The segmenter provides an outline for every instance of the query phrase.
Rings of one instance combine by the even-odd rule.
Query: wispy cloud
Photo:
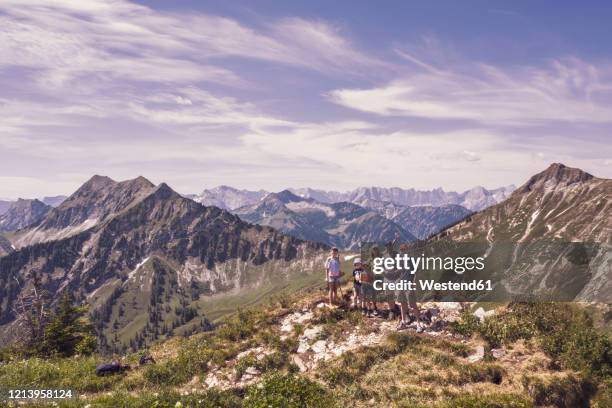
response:
[[[98,0],[77,1],[7,0],[0,3],[0,65],[29,67],[38,71],[37,80],[43,85],[60,86],[67,81],[85,78],[87,82],[113,80],[191,83],[198,81],[207,81],[236,86],[243,85],[239,76],[231,70],[220,65],[219,59],[238,57],[296,66],[327,73],[339,70],[348,70],[385,64],[361,53],[334,27],[322,22],[313,22],[295,18],[269,22],[267,26],[257,30],[231,19],[199,13],[181,14],[157,11],[144,6],[121,0],[112,1]]]
[[[417,67],[403,77],[397,78],[382,86],[365,89],[338,89],[329,93],[330,100],[338,104],[361,111],[386,116],[400,116],[436,119],[461,119],[475,121],[486,124],[525,124],[544,121],[585,122],[612,122],[612,66],[605,64],[600,65],[590,64],[577,58],[569,58],[552,61],[545,67],[518,67],[502,68],[480,63],[461,61],[451,69],[439,67],[425,62],[405,52],[402,56]]]
[[[346,25],[292,16],[251,22],[198,12],[163,11],[122,0],[5,0],[0,3],[0,172],[2,176],[0,195],[16,196],[22,187],[33,195],[68,193],[93,173],[104,173],[118,179],[143,174],[157,182],[167,181],[184,193],[222,182],[240,187],[278,189],[289,185],[344,189],[366,184],[463,189],[480,183],[490,187],[518,182],[555,160],[593,171],[610,167],[609,133],[612,101],[612,70],[608,64],[569,56],[529,67],[471,61],[433,37],[425,37],[420,47],[394,49],[398,42],[366,50],[350,36]],[[577,143],[570,137],[589,134]]]

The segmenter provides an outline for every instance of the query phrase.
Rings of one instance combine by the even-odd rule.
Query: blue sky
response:
[[[119,180],[143,175],[155,182],[165,181],[184,194],[225,183],[241,188],[278,190],[290,186],[342,190],[367,185],[463,190],[479,184],[488,187],[519,184],[554,161],[581,168],[601,177],[612,177],[612,27],[612,5],[607,2],[459,2],[199,1],[7,0],[0,3],[0,197],[28,197],[69,193],[93,174],[104,174]]]

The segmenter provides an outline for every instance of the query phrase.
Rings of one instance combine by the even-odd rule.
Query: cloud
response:
[[[449,69],[439,68],[405,53],[404,57],[416,65],[417,69],[401,78],[397,78],[382,86],[365,89],[339,89],[329,92],[328,98],[335,103],[356,110],[384,116],[415,117],[434,119],[461,119],[486,124],[516,125],[531,124],[544,121],[570,121],[596,123],[610,123],[612,119],[612,66],[590,64],[577,58],[558,59],[543,67],[524,67],[502,68],[484,64],[464,61]]]
[[[142,174],[157,182],[165,181],[187,193],[221,182],[247,188],[281,189],[289,185],[344,189],[362,185],[398,185],[407,187],[464,189],[480,183],[490,187],[517,182],[556,160],[592,171],[609,168],[608,135],[612,84],[609,67],[573,58],[558,59],[545,66],[517,67],[489,65],[463,59],[430,37],[418,52],[398,51],[383,61],[353,43],[344,28],[328,22],[292,17],[264,21],[258,25],[210,14],[161,11],[123,0],[86,0],[78,1],[6,0],[0,4],[0,171],[6,182],[0,195],[16,196],[21,184],[33,195],[68,193],[95,172],[122,179]],[[567,120],[590,122],[582,128],[568,126]],[[357,79],[361,87],[345,87]],[[587,135],[576,143],[575,135]]]
[[[325,73],[346,71],[385,64],[361,53],[334,26],[321,22],[313,22],[295,18],[270,22],[258,31],[231,19],[199,13],[174,13],[157,11],[144,6],[121,0],[109,1],[96,0],[78,1],[8,0],[0,3],[0,65],[28,67],[38,70],[37,79],[40,84],[57,88],[67,82],[84,78],[88,81],[146,81],[183,84],[204,81],[235,86],[245,85],[238,75],[230,69],[222,66],[223,59],[236,57],[300,67]]]

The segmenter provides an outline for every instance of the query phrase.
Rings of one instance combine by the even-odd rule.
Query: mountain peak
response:
[[[100,175],[94,175],[86,182],[85,182],[83,186],[88,185],[97,186],[114,184],[115,182],[114,180],[109,177]]]
[[[288,203],[292,202],[303,201],[304,199],[298,196],[287,189],[277,193],[273,193],[272,197],[275,197],[284,203]]]
[[[169,186],[166,183],[162,182],[155,189],[151,194],[159,198],[166,199],[171,198],[169,197],[175,196],[179,197],[181,196],[177,193]]]
[[[6,212],[0,216],[0,231],[14,231],[35,223],[44,217],[52,208],[37,199],[25,199],[19,198],[18,200],[12,203]]]
[[[568,167],[561,163],[552,163],[547,169],[531,177],[528,182],[518,190],[523,193],[531,191],[535,188],[545,185],[568,185],[589,180],[595,177],[594,176],[580,169]]]
[[[150,181],[146,178],[142,176],[138,176],[137,178],[121,182],[121,184],[127,184],[133,187],[138,188],[144,188],[149,189],[155,187],[155,185]]]

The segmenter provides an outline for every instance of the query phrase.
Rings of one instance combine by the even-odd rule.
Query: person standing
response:
[[[337,289],[340,283],[340,279],[342,275],[340,258],[338,248],[334,247],[331,251],[330,255],[327,259],[325,263],[326,276],[326,280],[328,285],[328,290],[329,302],[330,306],[334,305],[337,301]]]
[[[360,258],[358,257],[354,259],[353,264],[354,268],[352,273],[353,277],[353,291],[352,308],[357,309],[361,304],[361,283],[360,278],[363,271],[363,265]]]

